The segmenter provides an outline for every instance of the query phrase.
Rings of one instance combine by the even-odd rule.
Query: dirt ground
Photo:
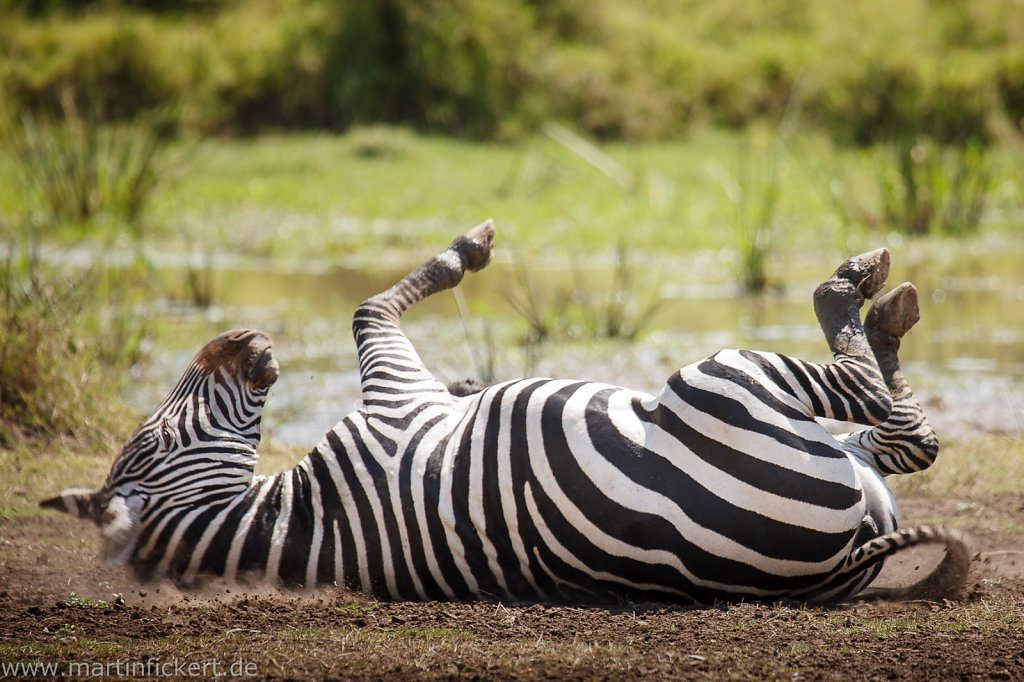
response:
[[[646,678],[782,679],[1024,679],[1024,493],[963,499],[908,499],[901,502],[903,523],[938,522],[954,525],[969,533],[974,554],[965,601],[860,600],[828,608],[753,604],[694,608],[657,604],[625,604],[615,608],[485,603],[385,603],[347,592],[330,590],[301,594],[210,587],[203,594],[183,594],[166,584],[138,584],[121,569],[100,568],[97,530],[69,518],[46,516],[0,520],[0,676],[10,678],[32,674],[25,665],[56,665],[35,675],[93,677],[207,677],[354,679],[623,679]],[[895,586],[926,572],[936,557],[923,553],[889,565],[875,586]]]

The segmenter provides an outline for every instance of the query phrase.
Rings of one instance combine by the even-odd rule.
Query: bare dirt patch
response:
[[[187,595],[166,584],[138,584],[122,569],[104,569],[99,566],[98,533],[83,524],[54,515],[0,521],[0,659],[9,678],[27,672],[13,664],[55,664],[57,675],[129,677],[253,676],[263,678],[336,678],[603,679],[607,678],[1024,679],[1024,494],[1006,494],[957,499],[906,498],[901,504],[904,523],[940,522],[958,526],[971,535],[974,557],[965,602],[861,600],[828,608],[753,604],[700,608],[655,604],[624,604],[613,608],[483,603],[386,603],[343,591],[326,590],[303,594],[220,586]],[[921,553],[890,564],[875,585],[885,588],[916,579],[933,559]]]

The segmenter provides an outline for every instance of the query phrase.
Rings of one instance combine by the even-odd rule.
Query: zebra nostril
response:
[[[279,365],[276,359],[273,355],[271,347],[267,347],[258,355],[253,365],[249,378],[256,386],[263,387],[268,387],[277,381],[279,374]]]

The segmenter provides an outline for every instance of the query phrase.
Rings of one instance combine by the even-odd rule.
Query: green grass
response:
[[[340,263],[373,269],[414,262],[451,240],[452,235],[492,215],[497,220],[499,259],[527,261],[531,266],[605,263],[611,271],[616,245],[627,243],[638,303],[648,301],[646,289],[657,287],[658,270],[671,272],[677,256],[698,250],[713,253],[723,272],[739,260],[732,223],[736,210],[722,190],[722,179],[732,173],[730,161],[768,135],[765,131],[730,132],[704,127],[685,140],[654,144],[604,143],[595,148],[620,168],[619,181],[552,138],[543,136],[502,145],[460,141],[379,126],[342,135],[289,135],[240,140],[219,139],[171,146],[161,167],[170,170],[155,187],[143,215],[144,255],[157,260],[175,255],[258,259],[257,267],[277,265],[296,270],[336,267]],[[791,268],[889,241],[877,175],[880,164],[892,163],[886,148],[856,149],[836,147],[823,136],[794,134],[775,150],[772,250]],[[128,377],[127,363],[146,360],[128,346],[140,344],[142,329],[150,343],[178,342],[198,349],[217,319],[190,322],[133,312],[141,299],[179,296],[168,281],[144,281],[120,306],[82,316],[62,313],[39,294],[55,282],[34,283],[35,298],[6,309],[6,319],[35,324],[34,337],[18,337],[26,353],[37,348],[46,357],[72,359],[52,366],[73,371],[52,381],[77,395],[90,386],[106,387],[111,376]],[[43,440],[0,434],[4,516],[34,513],[36,492],[97,484],[138,417],[113,400],[60,400],[56,390],[40,423],[60,425]],[[1020,490],[1021,442],[996,436],[944,444],[939,466],[924,474],[892,479],[897,492],[932,493]],[[990,150],[991,213],[983,217],[981,234],[971,240],[922,241],[930,265],[912,276],[942,272],[943,262],[990,237],[1014,242],[1024,206],[1024,158],[1009,148]],[[31,254],[24,235],[31,233],[31,208],[20,192],[0,191],[4,242]],[[53,236],[49,247],[118,251],[120,242],[91,242],[88,230]],[[265,474],[291,466],[298,454],[271,444],[259,467]],[[83,347],[106,349],[113,372],[79,361]],[[11,157],[0,153],[0,188],[16,187],[17,169]],[[95,290],[121,291],[122,280],[111,280]],[[702,321],[734,310],[699,310]],[[11,339],[18,325],[6,324],[3,338]],[[732,275],[714,273],[716,285]],[[0,356],[16,347],[5,341]]]
[[[15,2],[0,12],[0,39],[7,49],[0,56],[0,116],[49,105],[60,88],[74,87],[105,101],[111,119],[174,104],[179,125],[190,130],[247,132],[272,128],[342,129],[354,123],[396,122],[450,134],[509,140],[554,120],[603,138],[669,139],[705,122],[740,127],[764,120],[779,120],[792,111],[837,139],[864,143],[911,132],[948,137],[984,133],[997,99],[1017,121],[1024,107],[1022,31],[1024,22],[1015,0],[904,3],[895,9],[879,0],[840,0],[771,4],[739,0],[716,2],[643,0],[632,2],[562,0],[539,4],[527,1],[424,3],[407,0],[379,3],[267,0],[258,3],[212,2],[159,3],[154,11],[115,3],[88,6],[56,0],[29,12],[40,3]]]
[[[994,434],[981,434],[967,438],[953,439],[942,442],[939,456],[934,465],[926,471],[904,476],[893,476],[886,480],[896,495],[941,496],[951,495],[966,496],[982,493],[1013,493],[1024,489],[1024,441],[1016,437]]]
[[[826,611],[811,609],[804,610],[809,620],[820,623],[840,637],[860,633],[867,633],[879,639],[898,639],[906,634],[937,633],[959,634],[969,630],[983,631],[989,634],[1014,632],[1017,626],[1016,619],[1010,610],[996,608],[984,599],[963,604],[953,608],[937,610],[927,614],[920,612],[912,613],[898,612],[889,617],[864,617],[854,615],[848,612],[831,614]]]
[[[61,113],[53,120],[38,120],[29,113],[24,113],[13,146],[19,169],[23,171],[24,184],[34,199],[32,209],[53,223],[88,223],[103,218],[123,221],[125,231],[131,233],[160,175],[155,167],[164,141],[156,124],[139,124],[115,126],[102,125],[95,112],[80,112],[78,103],[69,95],[63,98]]]
[[[703,248],[735,252],[735,206],[721,187],[734,174],[733,161],[749,144],[748,135],[707,128],[686,139],[657,144],[606,143],[598,148],[622,168],[631,180],[625,187],[552,139],[543,136],[503,145],[457,141],[387,129],[373,134],[396,140],[371,144],[398,148],[381,154],[365,154],[366,133],[339,136],[317,135],[270,136],[244,140],[211,140],[169,149],[164,162],[170,169],[153,192],[145,220],[146,248],[186,255],[216,251],[298,264],[309,258],[356,259],[365,263],[431,249],[451,238],[452,233],[494,216],[499,229],[498,249],[541,249],[555,255],[613,250],[621,237],[635,250],[664,257]],[[782,256],[812,245],[845,249],[851,237],[873,231],[888,232],[877,171],[892,162],[884,148],[865,150],[835,147],[821,136],[791,135],[790,142],[774,153],[772,250]],[[1024,160],[1006,148],[991,151],[994,212],[982,217],[985,230],[1015,230],[1024,202]],[[15,216],[27,208],[18,193],[0,194],[0,212]],[[10,163],[0,162],[0,182],[12,182]]]

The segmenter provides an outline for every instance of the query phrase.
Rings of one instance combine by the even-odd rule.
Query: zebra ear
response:
[[[53,509],[99,523],[101,511],[97,493],[91,490],[74,488],[64,490],[59,496],[40,501],[39,507]]]
[[[101,530],[104,537],[103,566],[111,566],[123,563],[130,557],[137,543],[139,534],[139,512],[144,501],[137,495],[125,496],[115,495],[108,504],[100,520]]]

